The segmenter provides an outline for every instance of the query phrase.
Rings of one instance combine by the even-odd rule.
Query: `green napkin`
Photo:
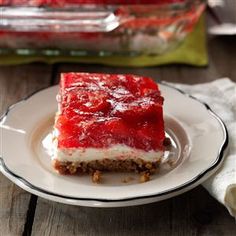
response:
[[[108,56],[104,57],[88,56],[40,56],[4,55],[0,56],[0,65],[8,65],[21,64],[33,62],[42,62],[51,64],[60,62],[79,63],[92,63],[116,66],[142,67],[147,66],[152,66],[175,63],[188,64],[196,66],[204,66],[208,64],[208,59],[206,45],[205,24],[204,17],[201,17],[193,32],[175,49],[170,52],[166,53],[162,55],[152,56],[145,55],[139,56]]]

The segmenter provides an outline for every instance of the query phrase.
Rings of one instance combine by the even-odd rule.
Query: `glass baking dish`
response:
[[[64,55],[77,56],[96,55],[100,56],[121,55],[133,56],[134,55],[155,55],[162,54],[174,48],[181,43],[184,39],[193,29],[205,7],[205,1],[201,0],[127,0],[117,0],[113,1],[109,0],[33,0],[29,1],[23,0],[0,0],[0,54],[37,55],[55,56]]]

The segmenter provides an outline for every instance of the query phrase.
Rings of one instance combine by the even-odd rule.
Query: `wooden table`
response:
[[[213,198],[200,186],[186,193],[168,200],[151,204],[140,206],[121,208],[100,209],[84,207],[76,207],[57,203],[46,200],[30,194],[21,189],[0,174],[0,236],[19,235],[78,235],[165,235],[236,235],[236,227],[234,219],[230,217],[226,209]],[[106,72],[115,73],[132,73],[151,76],[157,80],[162,80],[192,84],[212,81],[220,77],[229,77],[236,82],[236,47],[235,38],[226,38],[222,37],[208,40],[210,60],[209,66],[204,68],[197,68],[183,65],[179,65],[145,68],[116,68],[94,65],[64,64],[51,65],[39,64],[33,64],[18,66],[0,67],[0,111],[2,114],[7,107],[31,93],[41,88],[58,83],[59,72],[72,71]]]

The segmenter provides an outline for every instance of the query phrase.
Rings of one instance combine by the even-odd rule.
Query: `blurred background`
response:
[[[29,1],[21,0],[2,0],[0,3],[1,9],[0,32],[0,64],[5,65],[23,64],[33,62],[44,62],[49,64],[66,62],[73,63],[87,63],[129,67],[136,67],[155,66],[167,64],[186,64],[200,67],[208,65],[208,55],[206,38],[210,40],[222,36],[235,36],[236,8],[236,2],[232,0],[206,0],[131,0],[127,1],[121,0],[112,1],[106,0],[33,0]]]

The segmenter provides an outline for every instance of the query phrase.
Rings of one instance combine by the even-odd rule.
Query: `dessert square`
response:
[[[54,144],[55,148],[53,158],[53,164],[55,169],[61,174],[71,174],[94,173],[96,177],[99,171],[120,171],[144,173],[148,174],[157,171],[164,152],[164,148],[163,144],[165,137],[163,115],[163,98],[157,85],[154,81],[147,77],[132,75],[113,74],[65,73],[61,75],[59,94],[57,95],[58,107],[58,111],[56,115],[54,129]]]

